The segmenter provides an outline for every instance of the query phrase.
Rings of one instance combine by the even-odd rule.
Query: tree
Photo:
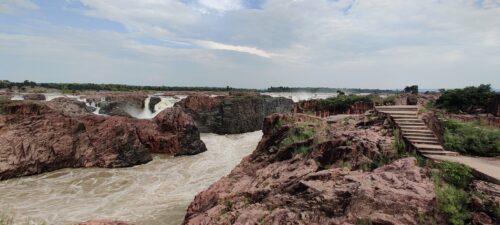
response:
[[[457,89],[445,90],[440,97],[436,102],[436,106],[439,108],[445,109],[452,112],[465,112],[474,113],[479,112],[485,110],[489,101],[496,93],[492,90],[490,85],[481,84],[477,87],[472,86],[461,89]]]
[[[407,93],[418,94],[419,92],[419,90],[418,85],[413,85],[411,86],[407,86],[404,88],[404,92]]]

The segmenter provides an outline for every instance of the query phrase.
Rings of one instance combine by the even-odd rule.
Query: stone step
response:
[[[436,138],[434,134],[426,133],[419,133],[410,132],[406,133],[403,133],[403,136],[411,136],[415,137],[430,138]]]
[[[397,106],[376,106],[375,109],[380,110],[392,110],[396,109],[413,110],[418,110],[418,106],[399,105]]]
[[[456,152],[448,151],[441,151],[437,150],[439,151],[425,150],[420,150],[419,152],[423,154],[424,156],[429,155],[444,155],[453,156],[457,156],[460,155]]]
[[[420,140],[433,141],[437,141],[437,138],[433,136],[431,137],[419,136],[405,135],[405,139],[406,138],[409,140]]]
[[[395,118],[394,120],[399,123],[400,122],[418,122],[422,123],[424,122],[420,119],[416,118]]]
[[[383,110],[385,111],[379,111],[379,112],[388,114],[393,115],[415,115],[415,116],[417,115],[416,111],[387,111]]]
[[[396,121],[397,124],[401,126],[405,125],[408,126],[426,126],[425,123],[424,123],[420,121]]]
[[[402,133],[418,133],[429,134],[433,134],[433,132],[427,129],[412,129],[403,127],[403,128],[400,129],[404,132]]]
[[[434,140],[421,140],[411,139],[413,140],[408,140],[413,144],[425,144],[436,145],[440,145],[440,143],[438,141]]]
[[[415,147],[420,150],[444,150],[444,148],[440,145],[424,144],[414,144]]]
[[[408,125],[401,125],[400,123],[400,128],[404,130],[429,130],[428,127],[424,126],[420,126]]]
[[[419,118],[415,115],[391,115],[395,120],[406,119],[417,119]]]

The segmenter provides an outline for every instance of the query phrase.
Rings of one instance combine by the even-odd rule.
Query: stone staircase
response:
[[[381,106],[374,108],[379,112],[387,115],[391,117],[395,122],[397,126],[401,131],[404,139],[406,139],[416,150],[425,155],[459,155],[456,152],[446,151],[440,143],[435,135],[425,124],[417,115],[418,113],[418,106],[398,105],[400,106]]]

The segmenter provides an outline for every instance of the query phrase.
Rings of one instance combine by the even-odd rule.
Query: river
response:
[[[202,140],[206,143],[208,151],[194,156],[172,157],[161,155],[155,155],[153,161],[146,164],[128,168],[110,169],[97,168],[75,169],[64,169],[39,175],[8,180],[0,182],[0,212],[13,216],[16,224],[40,224],[44,222],[48,224],[72,224],[92,219],[115,219],[127,221],[142,225],[178,225],[183,221],[186,209],[197,193],[203,190],[223,176],[228,174],[245,156],[250,154],[255,148],[262,135],[260,131],[242,134],[229,135],[202,134]]]

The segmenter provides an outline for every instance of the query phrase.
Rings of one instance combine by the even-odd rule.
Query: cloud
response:
[[[13,23],[0,23],[0,34],[12,34],[21,33],[33,38],[18,40],[13,36],[0,45],[0,69],[8,67],[13,78],[22,77],[15,75],[37,74],[42,65],[31,67],[26,66],[32,59],[53,66],[50,74],[62,74],[70,70],[70,65],[75,65],[74,71],[86,71],[88,65],[99,65],[92,73],[102,73],[94,79],[123,82],[118,73],[126,74],[132,82],[150,82],[147,74],[144,79],[133,78],[133,73],[142,74],[154,73],[154,79],[162,76],[167,84],[207,85],[251,87],[265,87],[273,85],[399,88],[410,83],[417,83],[429,87],[454,87],[482,83],[489,83],[498,88],[500,84],[498,73],[500,69],[500,19],[500,6],[496,0],[475,1],[463,0],[420,0],[404,1],[382,0],[256,0],[258,7],[248,7],[248,1],[236,0],[105,0],[80,0],[84,7],[75,10],[82,16],[114,21],[126,28],[117,32],[98,33],[81,29],[66,30],[34,17],[25,14]],[[57,71],[56,61],[61,61],[64,69]],[[86,56],[83,61],[77,57],[80,51]],[[85,72],[73,72],[73,76],[83,76]]]
[[[199,4],[207,8],[212,9],[219,11],[222,11],[235,10],[243,8],[242,1],[240,0],[198,0]]]
[[[22,11],[36,10],[39,9],[38,5],[29,0],[5,0],[2,2],[0,2],[0,13],[6,13],[10,14],[15,13]]]
[[[266,58],[271,58],[274,54],[265,51],[254,47],[231,45],[220,43],[209,41],[197,41],[197,44],[202,47],[205,48],[209,49],[222,50],[232,51],[244,53],[251,54]]]

